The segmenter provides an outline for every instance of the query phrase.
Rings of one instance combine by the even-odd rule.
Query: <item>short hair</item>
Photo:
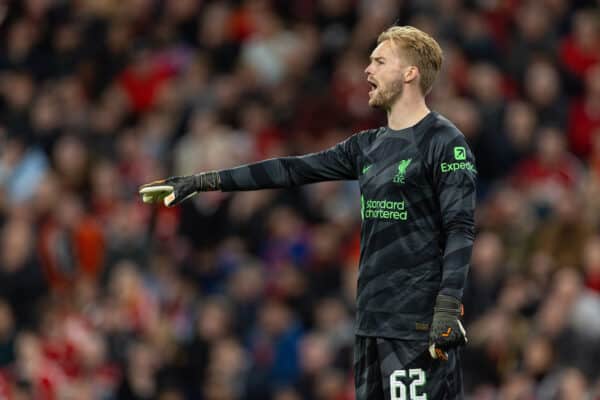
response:
[[[436,40],[426,33],[412,26],[394,26],[389,28],[380,34],[377,40],[377,45],[389,39],[396,44],[404,51],[404,55],[408,57],[409,61],[415,65],[419,69],[420,75],[420,88],[424,96],[428,94],[442,65],[443,57],[442,49]]]

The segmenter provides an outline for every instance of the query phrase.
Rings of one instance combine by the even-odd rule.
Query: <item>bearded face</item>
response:
[[[371,61],[365,72],[367,76],[367,80],[372,89],[369,92],[369,106],[389,110],[397,99],[403,94],[404,85],[403,76],[404,71],[407,65],[397,47],[389,40],[380,43],[373,51],[370,57]]]

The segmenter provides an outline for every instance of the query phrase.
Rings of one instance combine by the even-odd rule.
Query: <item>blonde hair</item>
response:
[[[426,33],[418,29],[411,26],[394,26],[389,28],[380,34],[377,40],[377,45],[389,39],[396,44],[403,50],[403,54],[408,57],[409,61],[415,65],[419,70],[420,74],[420,89],[425,96],[431,89],[437,75],[441,67],[443,59],[443,52],[436,40]]]

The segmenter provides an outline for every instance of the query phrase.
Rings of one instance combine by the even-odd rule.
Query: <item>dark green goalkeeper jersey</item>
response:
[[[427,340],[436,297],[440,293],[461,299],[467,275],[474,233],[475,186],[476,174],[474,159],[462,133],[448,120],[436,112],[432,112],[411,128],[396,130],[384,127],[360,132],[327,150],[302,156],[278,158],[220,171],[222,191],[232,191],[287,187],[329,180],[358,180],[360,186],[362,226],[357,298],[357,319],[356,334],[412,340]]]

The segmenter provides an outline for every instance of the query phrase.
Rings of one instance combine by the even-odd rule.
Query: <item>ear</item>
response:
[[[415,80],[419,77],[419,71],[417,67],[415,66],[407,66],[403,74],[405,83],[410,83]]]

